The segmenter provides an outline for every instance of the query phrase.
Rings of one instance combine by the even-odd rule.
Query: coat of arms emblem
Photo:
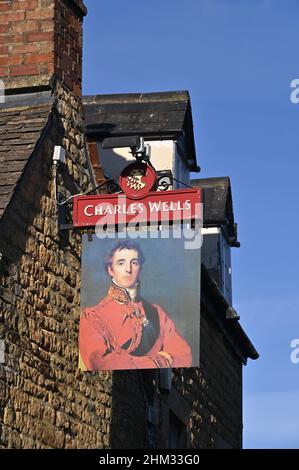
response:
[[[120,179],[120,186],[128,198],[133,199],[140,199],[144,197],[151,191],[156,189],[156,175],[155,171],[153,167],[144,162],[138,162],[127,165],[121,174]]]
[[[144,175],[142,170],[140,169],[133,169],[130,174],[131,175],[127,176],[127,185],[128,187],[139,191],[140,190],[142,190],[146,185],[143,181],[142,183],[142,179]]]

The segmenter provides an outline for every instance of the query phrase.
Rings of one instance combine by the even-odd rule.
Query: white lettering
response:
[[[290,358],[292,363],[294,364],[298,364],[299,362],[299,339],[293,339],[291,342],[290,347],[295,349],[291,352]]]
[[[128,234],[132,239],[141,238],[147,238],[147,231],[140,231],[140,225],[144,223],[144,217],[141,213],[137,213],[130,221],[127,225]]]
[[[135,457],[123,457],[119,456],[115,457],[110,455],[111,454],[107,454],[104,458],[104,456],[99,458],[99,464],[102,465],[111,465],[124,466],[128,468],[130,468],[133,462],[134,458]]]
[[[108,215],[106,214],[112,215],[114,214],[113,207],[109,206],[107,206],[104,211],[104,215]]]
[[[121,214],[121,206],[120,205],[116,205],[115,208],[115,214]]]
[[[94,213],[94,215],[103,215],[103,209],[101,205],[99,205],[95,208]]]
[[[128,461],[127,468],[130,468],[133,462],[134,457],[127,457],[127,463]]]
[[[161,202],[157,203],[155,203],[149,202],[150,212],[157,212],[159,211],[161,206]]]
[[[290,87],[295,89],[291,92],[290,99],[293,104],[298,104],[299,102],[299,79],[293,79],[291,83]]]
[[[84,216],[89,217],[97,216],[101,217],[106,216],[118,216],[118,223],[126,223],[126,216],[140,215],[144,215],[143,220],[147,214],[149,219],[156,221],[158,216],[160,220],[168,220],[171,212],[175,213],[182,212],[182,220],[187,218],[190,219],[191,215],[192,204],[191,200],[181,201],[176,202],[172,201],[165,201],[161,200],[157,202],[148,201],[146,204],[141,202],[125,203],[123,197],[116,205],[105,202],[100,203],[96,206],[91,204],[85,206],[83,210]]]
[[[93,216],[93,213],[89,213],[86,211],[90,208],[94,208],[93,207],[92,205],[89,205],[85,207],[84,210],[84,215],[89,216],[87,217]]]
[[[134,203],[129,206],[130,212],[130,214],[136,214],[137,210],[137,205],[138,204]]]

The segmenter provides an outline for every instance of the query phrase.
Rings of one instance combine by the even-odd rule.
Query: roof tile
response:
[[[25,166],[35,147],[48,120],[49,115],[51,111],[51,102],[31,105],[27,106],[16,106],[9,108],[0,108],[0,217],[2,216],[13,194],[15,188],[24,170]]]

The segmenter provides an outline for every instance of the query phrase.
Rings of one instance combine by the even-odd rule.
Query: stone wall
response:
[[[1,223],[0,233],[2,260],[1,264],[0,325],[0,336],[5,346],[4,364],[0,364],[0,423],[1,429],[0,446],[12,448],[77,448],[108,447],[112,384],[111,373],[78,373],[78,337],[80,293],[80,261],[81,237],[79,233],[66,233],[62,236],[58,233],[57,212],[54,196],[52,155],[54,145],[62,144],[67,149],[67,180],[74,181],[83,192],[89,187],[88,167],[83,144],[81,101],[57,83],[55,94],[57,99],[50,117],[43,141],[30,160]]]
[[[190,441],[191,447],[202,448],[210,448],[227,447],[238,448],[242,447],[242,363],[233,351],[222,333],[212,320],[206,309],[202,305],[200,339],[201,343],[200,352],[201,356],[200,369],[190,369],[185,371],[183,375],[177,374],[174,381],[175,387],[188,403],[190,407],[190,417],[188,425],[190,432]]]

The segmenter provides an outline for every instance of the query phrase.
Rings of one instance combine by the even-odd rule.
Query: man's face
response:
[[[133,288],[138,280],[139,275],[141,268],[139,260],[138,253],[136,250],[122,249],[123,250],[118,250],[114,253],[111,264],[108,268],[109,275],[113,278],[117,285],[124,288]]]

